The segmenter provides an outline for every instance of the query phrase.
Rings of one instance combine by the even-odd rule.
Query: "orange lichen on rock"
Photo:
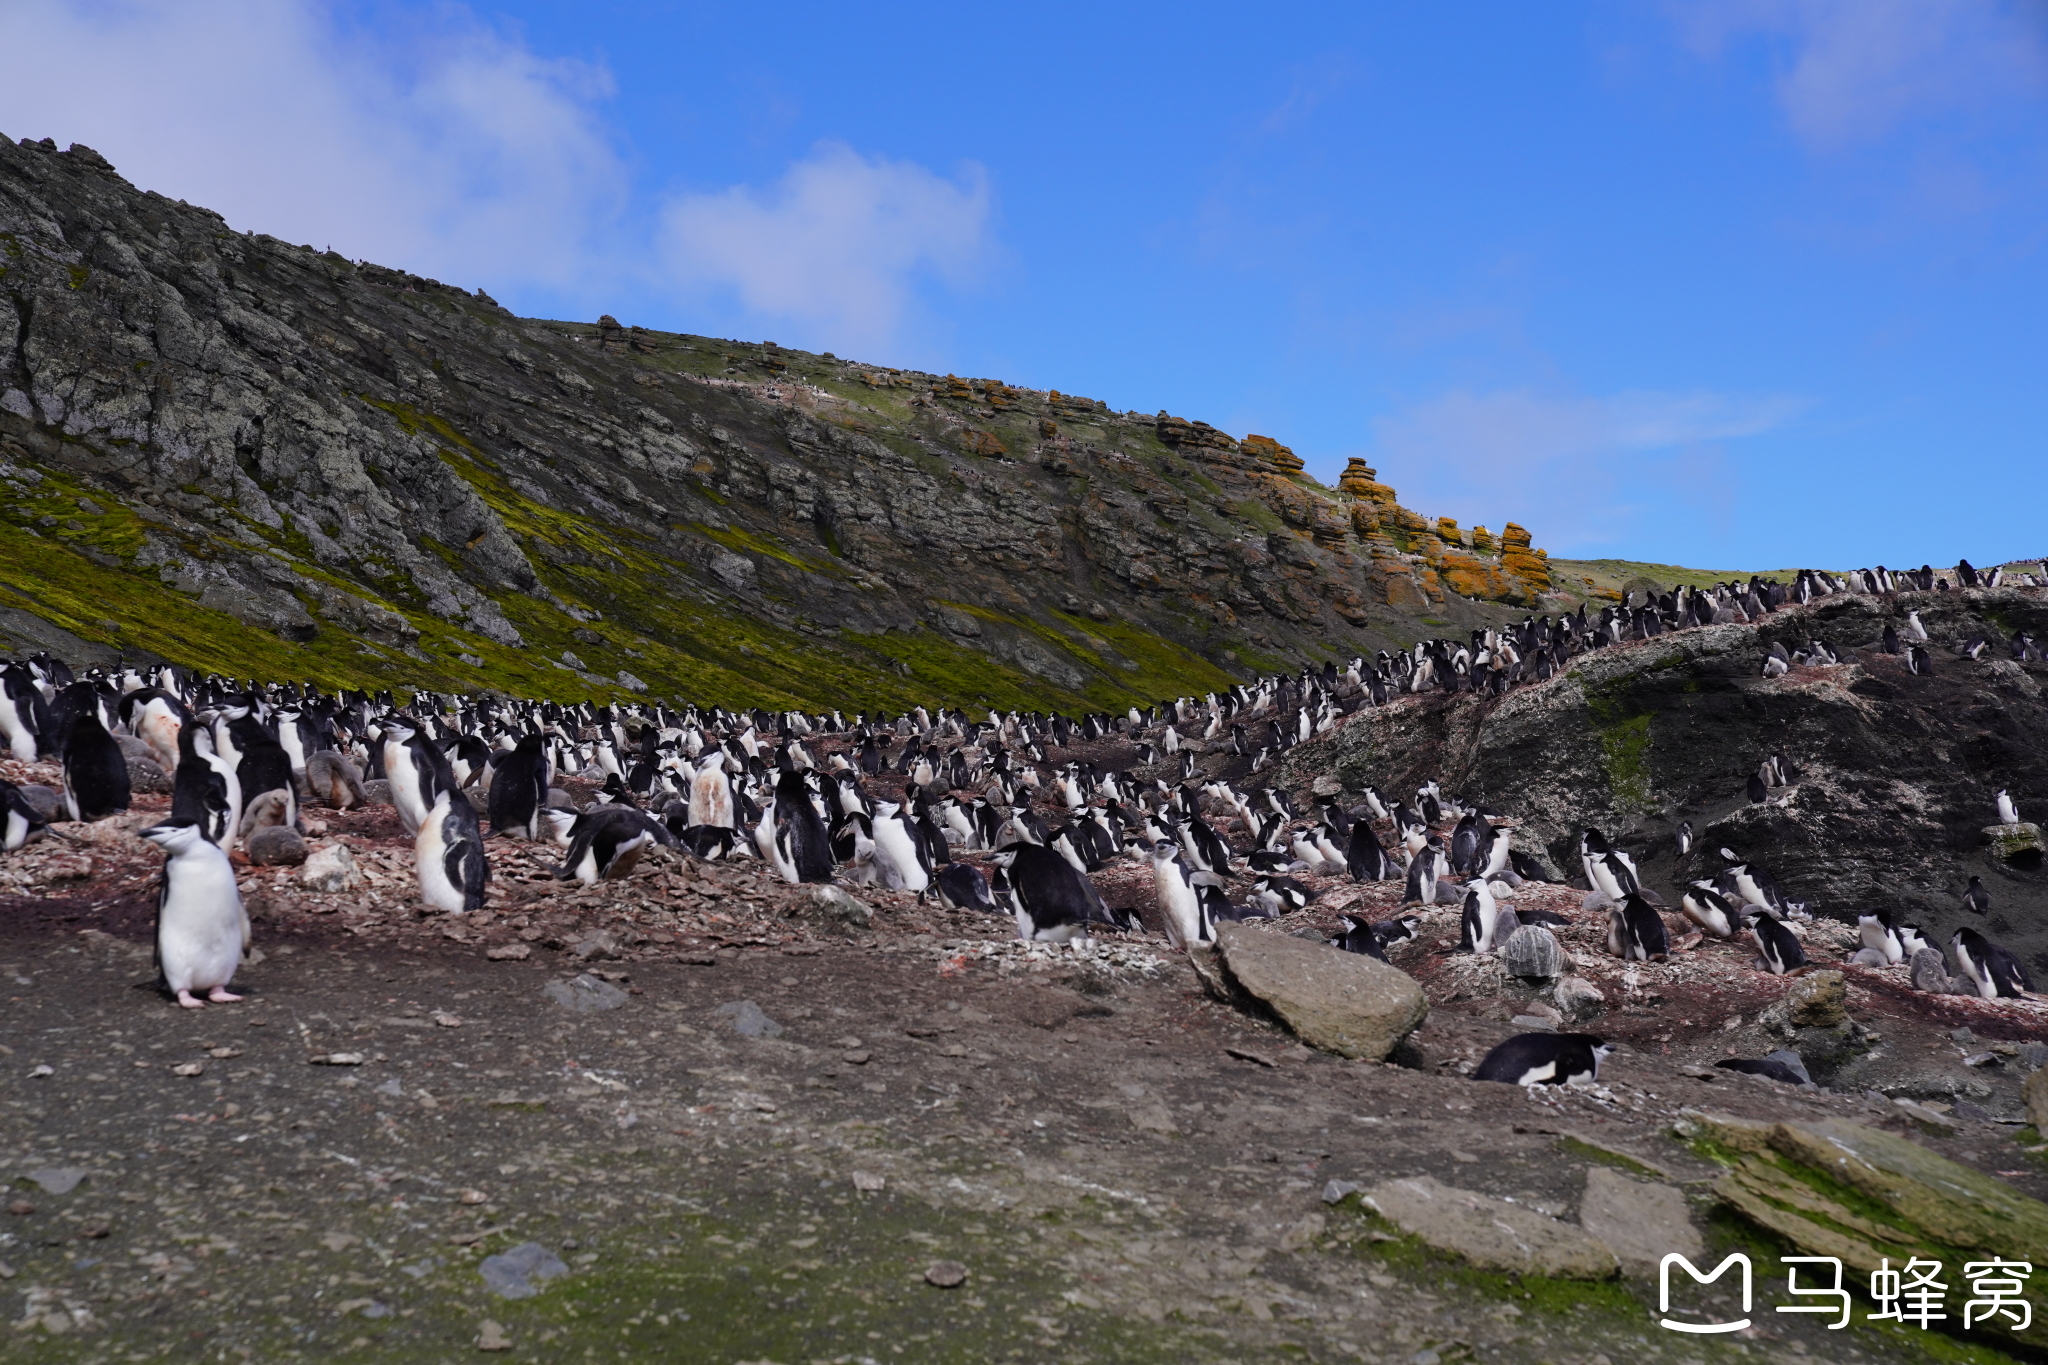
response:
[[[1546,556],[1542,550],[1532,550],[1530,533],[1517,523],[1506,523],[1501,536],[1500,564],[1503,571],[1519,581],[1534,595],[1549,591],[1551,578]]]
[[[1477,554],[1492,555],[1496,549],[1496,541],[1487,528],[1482,525],[1471,528],[1472,548]]]
[[[1339,478],[1338,487],[1341,492],[1375,505],[1390,506],[1396,503],[1395,489],[1377,481],[1376,472],[1360,458],[1352,457]]]
[[[1297,474],[1305,470],[1304,462],[1289,448],[1269,437],[1251,434],[1243,438],[1242,447],[1248,453],[1288,474]]]
[[[1521,585],[1512,580],[1498,566],[1460,552],[1447,550],[1443,556],[1439,572],[1444,583],[1451,591],[1466,597],[1488,600],[1511,600],[1521,596]]]
[[[969,429],[963,433],[961,441],[963,448],[972,454],[993,458],[1001,457],[1007,454],[1007,450],[1001,441],[991,433],[975,429]]]

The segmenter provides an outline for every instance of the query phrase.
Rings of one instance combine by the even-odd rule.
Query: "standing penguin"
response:
[[[801,883],[826,883],[832,879],[832,858],[828,830],[811,799],[809,788],[802,772],[792,770],[781,775],[777,782],[769,816],[773,822],[774,853],[770,856],[780,871],[786,863],[785,879]]]
[[[1353,879],[1359,881],[1374,881],[1387,879],[1394,874],[1395,868],[1368,819],[1360,819],[1353,822],[1350,833],[1346,861],[1348,870]]]
[[[2019,823],[2019,817],[2016,805],[2005,788],[2000,788],[1995,795],[1998,824],[2011,825]]]
[[[1063,942],[1087,939],[1089,923],[1117,925],[1089,878],[1073,869],[1063,858],[1042,844],[1017,844],[996,854],[993,861],[1007,876],[1021,940]]]
[[[1963,928],[1952,937],[1951,946],[1963,975],[1975,984],[1978,993],[1983,999],[2019,998],[2032,989],[2031,980],[2020,962],[2008,951],[1971,929]]]
[[[47,733],[51,724],[48,702],[30,670],[18,662],[0,669],[0,736],[5,738],[13,757],[23,762],[34,762],[39,756],[39,737]]]
[[[415,836],[440,790],[454,786],[445,758],[437,747],[429,743],[409,719],[394,714],[383,718],[381,754],[392,800],[406,833]]]
[[[194,824],[171,823],[141,831],[142,836],[168,853],[158,894],[156,922],[156,961],[164,986],[174,993],[180,1007],[201,1008],[205,1004],[193,992],[206,991],[209,1002],[228,1003],[242,999],[227,990],[250,942],[250,925],[227,854]]]
[[[696,765],[691,775],[689,794],[689,824],[693,826],[732,828],[735,824],[731,784],[725,772],[726,756],[723,750],[714,750],[704,756]]]
[[[1495,951],[1495,940],[1501,916],[1498,904],[1485,879],[1475,877],[1468,882],[1461,913],[1461,939],[1458,951],[1485,954]]]
[[[71,821],[94,821],[127,811],[132,800],[127,764],[119,745],[100,720],[96,711],[89,710],[75,717],[67,733],[62,754],[64,803]]]
[[[464,793],[452,787],[438,791],[415,836],[416,868],[423,900],[448,914],[482,909],[489,872],[476,810]]]
[[[493,837],[511,834],[536,843],[542,838],[543,813],[547,799],[549,779],[546,735],[532,732],[522,737],[509,752],[498,755],[487,797]]]
[[[1693,827],[1690,821],[1683,821],[1677,828],[1675,835],[1676,844],[1678,855],[1682,857],[1689,855],[1694,836]]]
[[[1172,841],[1162,840],[1154,845],[1152,862],[1155,878],[1155,896],[1170,946],[1180,950],[1213,937],[1201,899]]]
[[[909,891],[922,897],[930,886],[931,870],[930,856],[916,827],[899,806],[886,802],[877,802],[871,824],[875,863],[881,875],[882,885],[887,889]]]
[[[1983,884],[1980,876],[1972,875],[1962,898],[1964,909],[1979,915],[1987,914],[1992,904],[1988,890]]]
[[[174,773],[170,823],[192,823],[198,825],[205,839],[226,848],[238,829],[241,813],[240,787],[233,765],[216,755],[211,732],[201,724],[185,725],[178,734],[179,759]]]

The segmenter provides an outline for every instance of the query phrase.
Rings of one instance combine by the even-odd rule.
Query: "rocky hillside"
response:
[[[1402,794],[1428,778],[1515,815],[1526,847],[1543,847],[1559,870],[1577,875],[1579,831],[1592,826],[1619,840],[1673,905],[1685,882],[1719,872],[1722,846],[1768,867],[1789,895],[1837,918],[1881,907],[1942,943],[1965,923],[2015,951],[2040,978],[2048,969],[2048,891],[2039,833],[1993,838],[1995,791],[2008,789],[2028,823],[2048,817],[2046,664],[2011,658],[2012,637],[2048,638],[2048,602],[2038,587],[1839,595],[1778,610],[1752,624],[1716,624],[1583,654],[1555,678],[1496,697],[1437,693],[1362,712],[1332,734],[1290,751],[1286,779],[1299,786],[1333,778],[1354,791],[1367,781]],[[1929,632],[1932,672],[1922,677],[1880,646],[1887,624],[1901,631],[1913,611]],[[1760,662],[1775,641],[1796,652],[1819,639],[1842,661],[1830,666],[1796,665],[1783,677],[1760,677]],[[1745,784],[1772,753],[1792,762],[1799,779],[1752,802]],[[1959,900],[1970,876],[1981,875],[1993,898],[1989,915],[1968,914]],[[1678,857],[1674,831],[1685,821],[1697,832],[1690,855]],[[1977,659],[1955,652],[1970,641],[1988,642]]]
[[[1095,708],[1216,687],[1259,669],[1449,633],[1537,604],[1550,585],[1547,562],[1519,526],[1493,532],[1415,516],[1359,461],[1328,489],[1277,441],[998,382],[907,372],[753,343],[514,317],[484,294],[232,229],[215,213],[133,188],[90,148],[0,141],[0,587],[0,649],[46,645],[74,660],[157,657],[200,668],[338,683],[501,689],[559,697],[626,695],[858,708],[936,701]]]

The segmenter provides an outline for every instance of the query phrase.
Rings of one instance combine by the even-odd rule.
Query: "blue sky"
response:
[[[140,185],[223,210],[231,222],[488,290],[517,311],[706,332],[1073,392],[1285,440],[1326,480],[1360,454],[1420,512],[1490,525],[1519,520],[1550,550],[1730,568],[1998,559],[2048,552],[2039,520],[2048,450],[2048,4],[1966,0],[1699,0],[1695,3],[1039,6],[982,14],[959,6],[315,3],[311,0],[8,0],[0,6],[0,132],[93,144]]]

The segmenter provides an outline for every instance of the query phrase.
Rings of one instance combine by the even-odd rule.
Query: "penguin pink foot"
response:
[[[192,994],[189,990],[179,990],[177,994],[177,1002],[182,1008],[195,1009],[204,1008],[206,1003]]]
[[[230,1003],[243,1001],[244,996],[228,992],[224,986],[216,986],[209,992],[208,1000],[214,1003]]]

